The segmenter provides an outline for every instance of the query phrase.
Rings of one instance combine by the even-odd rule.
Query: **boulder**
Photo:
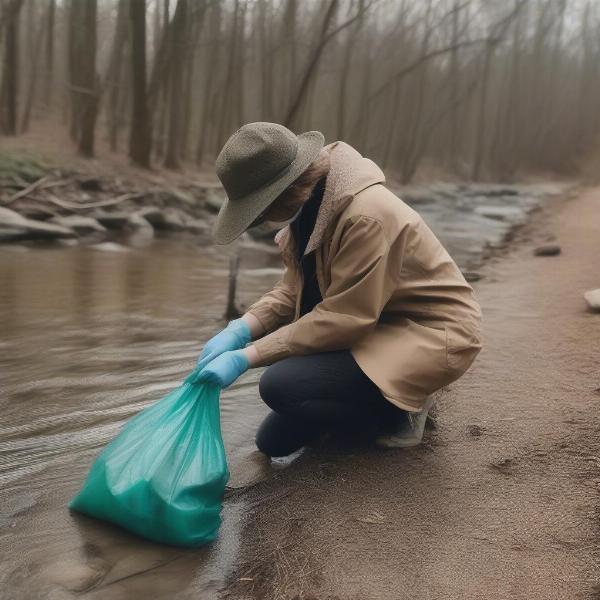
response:
[[[152,226],[149,222],[144,216],[139,213],[134,213],[129,216],[127,222],[127,229],[128,229],[137,233],[143,232],[147,234],[151,237],[153,236],[154,230]]]
[[[561,246],[553,244],[547,244],[549,245],[544,245],[537,247],[534,251],[534,255],[539,256],[555,256],[561,254]]]
[[[211,232],[211,227],[206,221],[198,219],[189,218],[185,220],[185,229],[193,233],[204,234],[209,235]]]
[[[206,209],[214,213],[218,213],[221,207],[225,200],[225,194],[221,189],[217,188],[209,188],[206,192],[205,205]]]
[[[185,220],[180,211],[173,208],[166,208],[162,209],[157,207],[150,207],[138,210],[135,214],[139,215],[146,219],[155,229],[161,230],[180,231],[185,229]]]
[[[70,228],[55,224],[31,220],[24,217],[16,212],[4,207],[0,207],[0,242],[19,240],[55,240],[75,237],[76,233]]]
[[[106,228],[95,219],[91,217],[80,216],[76,215],[70,215],[68,216],[61,216],[52,218],[51,222],[71,229],[81,236],[98,233],[106,233]]]
[[[595,311],[600,312],[600,288],[592,290],[586,291],[584,294],[584,298],[590,308]]]
[[[101,225],[108,229],[112,229],[117,230],[124,229],[128,226],[129,222],[130,213],[122,211],[114,212],[98,211],[91,214],[91,216],[97,220]]]

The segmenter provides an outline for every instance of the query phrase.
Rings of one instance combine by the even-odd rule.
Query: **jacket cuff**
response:
[[[249,313],[256,317],[264,329],[265,333],[268,333],[276,327],[279,321],[279,316],[268,306],[264,304],[255,304],[257,305],[252,305],[245,310],[245,313]]]

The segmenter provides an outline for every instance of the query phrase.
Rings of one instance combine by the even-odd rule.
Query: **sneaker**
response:
[[[382,435],[376,439],[376,445],[389,448],[403,448],[412,447],[420,444],[422,440],[427,419],[430,410],[433,404],[433,399],[430,395],[426,401],[423,408],[420,412],[414,412],[404,411],[404,418],[401,419],[393,433]]]

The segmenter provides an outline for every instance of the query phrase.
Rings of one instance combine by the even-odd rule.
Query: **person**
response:
[[[272,224],[280,229],[275,236],[285,270],[276,285],[206,343],[198,361],[196,379],[227,387],[249,368],[266,366],[259,380],[259,394],[271,410],[256,433],[258,449],[272,457],[288,455],[326,433],[352,440],[372,440],[383,446],[410,446],[421,442],[425,420],[432,403],[432,393],[462,376],[481,350],[481,311],[472,289],[451,257],[418,213],[387,188],[383,170],[343,140],[326,145],[322,132],[311,131],[297,135],[277,123],[256,122],[243,125],[228,139],[216,159],[216,170],[227,196],[212,228],[216,244],[230,244],[247,229]]]

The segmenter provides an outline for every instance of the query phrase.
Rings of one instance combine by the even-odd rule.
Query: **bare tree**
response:
[[[18,112],[17,104],[19,91],[19,17],[24,0],[10,0],[4,8],[3,15],[3,20],[5,32],[4,45],[3,75],[0,93],[0,103],[2,130],[6,135],[16,135]]]
[[[69,122],[70,134],[83,155],[93,154],[96,119],[106,128],[108,144],[115,151],[124,151],[118,140],[128,137],[131,160],[149,166],[149,143],[155,161],[175,169],[192,157],[198,164],[211,165],[226,138],[246,120],[279,121],[295,130],[320,129],[328,139],[343,139],[407,182],[430,165],[463,178],[513,180],[528,171],[550,170],[571,174],[600,141],[600,4],[592,0],[322,0],[310,3],[297,0],[71,0],[0,0],[0,128],[6,133],[35,127],[36,115]],[[60,90],[70,101],[52,104],[50,98]],[[101,43],[96,52],[96,29]]]
[[[151,138],[151,125],[147,100],[146,63],[146,25],[145,0],[129,0],[131,31],[131,41],[132,93],[132,107],[129,152],[130,157],[135,164],[145,168],[150,168]]]

